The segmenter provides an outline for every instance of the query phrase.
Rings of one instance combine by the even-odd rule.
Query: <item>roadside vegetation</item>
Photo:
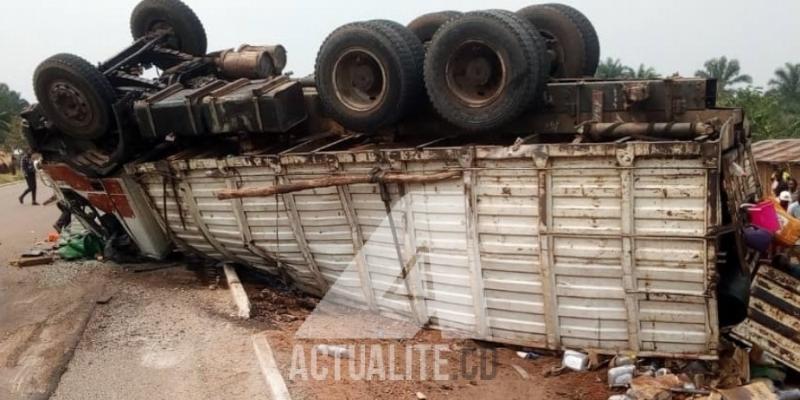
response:
[[[21,180],[22,179],[22,175],[18,173],[18,174],[14,175],[8,174],[0,174],[0,186],[9,183]]]
[[[776,69],[775,74],[766,87],[754,86],[752,77],[744,72],[738,60],[722,56],[705,61],[703,68],[694,72],[696,77],[718,79],[719,106],[744,107],[752,124],[752,129],[756,140],[783,138],[800,138],[800,64],[787,63]],[[641,64],[637,69],[623,64],[621,60],[608,57],[598,67],[596,77],[609,79],[620,78],[658,78],[662,76],[655,69]]]
[[[24,108],[28,106],[28,102],[21,96],[19,92],[13,90],[6,84],[0,82],[0,151],[4,151],[9,155],[13,149],[19,149],[25,147],[24,139],[22,134],[20,113]],[[2,178],[0,175],[0,184],[2,184]]]

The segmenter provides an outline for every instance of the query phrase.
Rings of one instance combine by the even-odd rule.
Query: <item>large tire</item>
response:
[[[576,22],[560,9],[544,5],[535,5],[521,9],[517,12],[520,16],[528,20],[547,40],[548,52],[552,61],[550,75],[555,78],[582,77],[587,67],[586,45],[582,34]]]
[[[412,21],[407,25],[408,29],[416,35],[423,44],[430,42],[438,29],[450,20],[463,15],[463,13],[456,11],[441,11],[422,15]]]
[[[348,23],[334,31],[323,43],[316,61],[315,76],[318,93],[327,114],[347,129],[362,132],[370,132],[397,123],[411,108],[423,92],[422,65],[423,50],[419,41],[401,25],[382,21]]]
[[[82,140],[92,140],[104,136],[113,124],[111,107],[116,97],[114,89],[104,75],[89,62],[77,56],[69,54],[56,54],[40,64],[34,74],[34,91],[44,114],[60,131],[74,138]]]
[[[399,23],[389,20],[372,20],[371,23],[379,24],[385,28],[393,30],[394,32],[402,37],[411,50],[413,59],[412,62],[414,66],[419,72],[420,84],[418,88],[420,93],[424,92],[423,87],[422,75],[424,66],[425,50],[423,43],[411,30]]]
[[[473,131],[484,131],[500,127],[514,120],[537,101],[543,87],[542,74],[550,66],[541,56],[542,40],[524,19],[510,12],[491,10],[471,12],[449,22],[438,31],[430,45],[425,64],[425,81],[429,96],[439,114],[454,125]]]
[[[581,38],[583,45],[583,69],[579,75],[588,76],[594,76],[600,60],[600,45],[598,35],[591,21],[579,11],[567,5],[554,3],[532,6],[518,11],[530,20],[532,12],[538,13],[540,17],[535,17],[535,21],[542,19],[551,20],[541,26],[535,22],[536,27],[551,26],[552,33],[556,34],[557,30],[562,32],[559,40],[564,42],[564,48],[577,48],[573,43],[576,28]]]
[[[205,30],[201,22],[192,9],[179,0],[143,0],[136,7],[131,14],[130,27],[134,39],[138,39],[157,29],[172,28],[173,34],[167,43],[168,47],[191,55],[202,56],[207,53],[207,38]]]

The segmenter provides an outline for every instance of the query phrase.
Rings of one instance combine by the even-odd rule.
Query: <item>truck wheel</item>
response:
[[[488,130],[502,126],[516,118],[537,100],[543,86],[541,80],[542,66],[548,66],[539,53],[541,37],[532,30],[529,23],[511,12],[492,10],[471,12],[449,22],[438,31],[430,45],[425,64],[425,81],[430,99],[441,116],[457,126],[474,131]]]
[[[587,76],[594,76],[599,62],[600,54],[600,46],[598,36],[590,20],[577,10],[567,5],[553,3],[527,7],[516,12],[521,16],[531,22],[547,40],[547,47],[553,61],[550,73],[553,77],[560,78]]]
[[[156,30],[171,30],[172,34],[167,43],[168,47],[191,55],[202,56],[206,54],[207,48],[207,39],[205,29],[196,14],[185,4],[179,0],[143,0],[136,7],[131,14],[130,27],[134,39],[138,39]]]
[[[69,54],[59,54],[49,58],[40,64],[34,73],[34,88],[36,96],[46,117],[62,132],[76,139],[90,140],[102,137],[108,132],[112,124],[111,105],[115,100],[115,91],[104,75],[89,62],[77,56]]]
[[[456,11],[441,11],[422,15],[412,21],[407,25],[408,29],[416,35],[422,43],[426,44],[432,40],[434,35],[438,29],[450,20],[463,15],[463,13]]]
[[[424,52],[419,41],[401,25],[382,21],[348,23],[334,31],[324,42],[317,57],[315,72],[317,90],[327,113],[344,127],[355,131],[368,132],[396,123],[409,111],[422,92],[422,59]]]

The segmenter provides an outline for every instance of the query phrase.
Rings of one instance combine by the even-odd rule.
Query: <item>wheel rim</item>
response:
[[[360,112],[370,111],[380,106],[385,100],[387,88],[386,70],[377,57],[371,52],[363,48],[355,48],[345,51],[335,62],[332,74],[333,78],[334,90],[339,101],[349,109]]]
[[[163,20],[157,20],[152,22],[149,26],[148,33],[161,32],[167,32],[168,34],[167,38],[165,41],[166,46],[173,49],[177,50],[181,50],[181,42],[179,37],[175,34],[175,30],[173,26],[168,22]]]
[[[565,62],[565,52],[562,45],[555,35],[547,31],[540,31],[541,36],[545,39],[547,53],[550,58],[551,62],[550,74],[554,76],[559,74]]]
[[[507,74],[506,65],[500,52],[484,42],[478,41],[469,41],[462,44],[449,58],[446,67],[446,81],[449,89],[461,102],[470,107],[482,107],[492,103],[501,97],[507,85]]]
[[[63,80],[59,80],[54,82],[50,87],[49,91],[49,98],[52,105],[59,118],[69,126],[75,128],[67,134],[74,137],[84,139],[94,139],[96,136],[86,133],[85,128],[89,127],[94,121],[96,116],[88,98],[81,90],[71,83]]]

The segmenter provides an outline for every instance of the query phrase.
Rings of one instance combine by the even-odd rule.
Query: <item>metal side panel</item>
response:
[[[228,180],[218,175],[211,174],[208,170],[187,170],[183,179],[182,188],[185,192],[185,201],[195,218],[195,222],[200,230],[204,233],[209,243],[220,251],[228,259],[235,260],[273,273],[276,271],[271,262],[252,251],[249,247],[247,238],[250,234],[246,230],[246,222],[240,221],[241,214],[237,212],[237,205],[232,201],[218,201],[213,193],[230,187]]]
[[[616,157],[572,157],[553,159],[548,183],[549,207],[548,224],[552,247],[552,274],[559,336],[561,345],[567,347],[590,348],[609,350],[630,348],[625,286],[623,282],[622,195],[622,183]]]
[[[306,246],[311,259],[309,263],[320,273],[318,279],[323,279],[327,287],[337,296],[356,304],[365,304],[365,298],[360,286],[360,281],[357,269],[352,266],[356,257],[351,229],[336,187],[309,190],[284,195],[284,201],[293,202],[295,210],[289,210],[290,218],[295,219],[303,239],[299,242],[301,246]],[[288,183],[297,180],[314,179],[330,175],[334,170],[327,164],[301,164],[287,166],[284,179]]]
[[[635,235],[633,261],[634,287],[639,294],[636,299],[640,347],[642,351],[659,352],[682,352],[701,353],[714,348],[716,324],[710,322],[716,314],[711,308],[716,308],[716,303],[708,300],[709,284],[709,272],[714,266],[707,253],[708,243],[705,236],[708,231],[707,186],[707,172],[701,159],[636,159],[633,189],[633,216]]]
[[[530,159],[511,159],[503,161],[477,160],[477,181],[474,188],[477,200],[477,227],[487,321],[490,336],[499,340],[537,344],[543,347],[547,345],[545,306],[540,262],[539,227],[539,193],[538,173]]]
[[[632,351],[644,356],[716,358],[718,334],[714,285],[716,242],[712,234],[718,227],[717,158],[706,156],[718,147],[693,143],[636,143],[632,144],[548,145],[325,153],[201,160],[172,163],[178,174],[172,181],[146,166],[137,170],[156,210],[184,249],[286,274],[304,290],[319,296],[331,291],[340,300],[389,315],[413,316],[422,324],[486,340],[553,349],[574,348],[604,352]],[[220,189],[262,187],[337,174],[366,174],[376,168],[424,175],[452,168],[463,172],[460,178],[424,184],[386,185],[392,214],[389,219],[379,185],[370,183],[303,191],[266,198],[244,199],[238,202],[216,200],[214,193]]]
[[[399,259],[384,204],[381,197],[379,184],[359,184],[342,188],[341,196],[348,201],[353,214],[354,226],[354,240],[360,243],[359,255],[354,261],[357,267],[353,270],[361,274],[361,281],[372,306],[382,312],[404,316],[413,316],[414,312],[412,300],[413,292],[402,278],[401,263],[405,266],[413,256],[410,249],[406,246],[406,220],[404,211],[407,198],[403,197],[397,185],[387,185],[391,200],[392,217],[398,242],[401,246],[401,258]],[[376,165],[355,163],[342,165],[343,171],[352,174],[368,174]]]
[[[419,263],[417,265],[421,275],[425,304],[432,326],[448,330],[477,333],[478,316],[473,295],[473,288],[477,279],[473,277],[468,249],[465,195],[464,180],[449,180],[435,183],[407,185],[407,201],[411,202],[410,211],[414,226],[409,226],[414,232]],[[448,168],[459,168],[458,160],[446,161],[409,162],[406,167],[409,172],[428,173]]]
[[[226,259],[216,248],[211,245],[196,224],[192,215],[182,198],[177,177],[172,178],[156,174],[151,174],[143,177],[141,181],[150,197],[160,219],[169,229],[174,240],[179,247],[185,251],[198,252],[210,258],[217,260],[222,260]]]
[[[742,339],[760,347],[773,357],[796,371],[800,371],[800,305],[799,280],[770,267],[762,267],[752,287],[752,295],[748,319],[733,330],[734,334]]]
[[[275,196],[268,198],[253,198],[241,200],[241,211],[245,219],[245,224],[249,229],[252,251],[275,263],[279,273],[285,273],[295,281],[300,287],[318,295],[323,294],[317,276],[311,269],[293,227],[292,219],[283,196]],[[278,183],[281,178],[275,167],[249,164],[244,167],[239,167],[230,170],[235,171],[232,178],[236,186],[240,188],[272,186]]]

